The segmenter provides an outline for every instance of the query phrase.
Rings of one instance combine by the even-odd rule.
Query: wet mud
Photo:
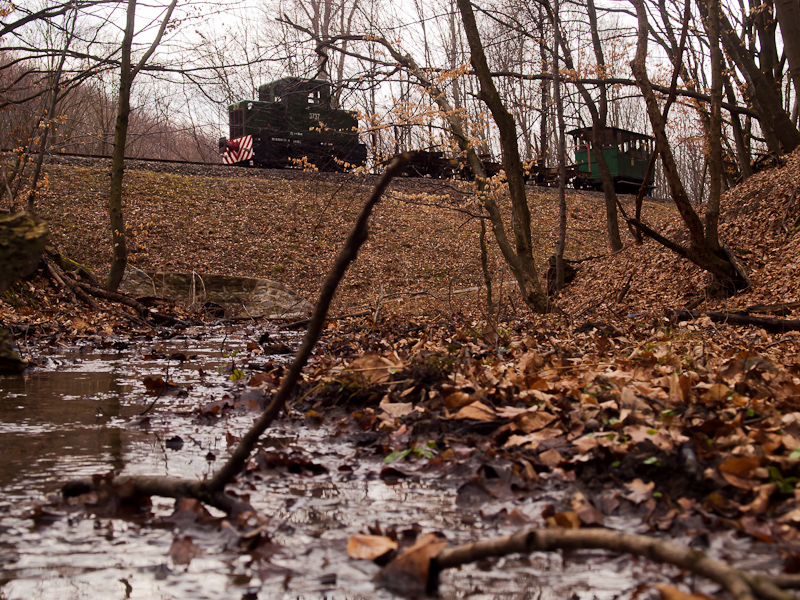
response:
[[[576,492],[574,484],[547,477],[523,493],[511,489],[497,468],[475,462],[447,464],[436,460],[410,460],[387,465],[371,432],[358,432],[358,419],[309,419],[298,404],[269,430],[233,491],[249,500],[264,520],[246,535],[216,513],[190,507],[176,512],[173,500],[158,499],[144,512],[110,516],[64,510],[55,495],[66,480],[110,472],[202,478],[209,476],[254,419],[260,404],[246,386],[253,373],[271,373],[292,356],[250,351],[262,332],[251,327],[191,329],[171,338],[89,339],[79,345],[32,348],[41,366],[21,376],[0,378],[0,543],[0,595],[3,599],[216,598],[397,598],[374,582],[380,565],[347,557],[347,539],[356,534],[379,533],[402,540],[435,530],[454,544],[511,533],[544,523],[544,517]],[[536,555],[482,563],[443,574],[440,591],[442,598],[577,599],[648,598],[641,582],[684,579],[678,571],[596,551]],[[727,534],[709,538],[709,551],[747,567],[767,569],[776,561],[749,541]],[[633,513],[606,519],[606,527],[646,533],[646,515]],[[296,333],[271,333],[272,348],[290,350],[300,342]]]

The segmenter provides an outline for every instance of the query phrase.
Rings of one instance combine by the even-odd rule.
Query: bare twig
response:
[[[718,584],[730,593],[735,600],[796,600],[795,596],[782,590],[768,577],[743,572],[710,558],[702,552],[693,548],[686,548],[650,537],[603,529],[534,529],[503,537],[481,541],[445,549],[431,562],[431,573],[437,573],[444,569],[457,567],[486,558],[538,551],[599,548],[615,552],[641,556],[653,561],[674,565],[703,577]]]
[[[358,251],[368,237],[368,222],[372,211],[391,180],[408,163],[408,155],[403,154],[395,158],[376,184],[372,194],[363,207],[357,220],[324,283],[302,343],[278,390],[270,403],[251,429],[244,435],[226,464],[218,471],[210,481],[204,483],[204,488],[213,493],[219,492],[244,466],[258,439],[282,409],[297,382],[313,348],[321,335],[327,313],[336,290],[348,267],[356,259]]]

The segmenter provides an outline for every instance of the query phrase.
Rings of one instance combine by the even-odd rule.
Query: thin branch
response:
[[[766,576],[758,576],[735,569],[711,558],[697,549],[681,547],[671,543],[650,537],[603,529],[534,529],[512,535],[472,543],[445,549],[431,561],[431,571],[435,574],[444,569],[457,567],[483,559],[521,553],[527,554],[536,551],[570,550],[595,548],[644,557],[656,562],[671,564],[701,576],[718,584],[730,593],[735,600],[796,600],[795,596],[781,590]]]

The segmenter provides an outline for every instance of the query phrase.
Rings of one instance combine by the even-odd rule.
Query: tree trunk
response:
[[[603,135],[606,129],[607,101],[605,85],[601,84],[600,102],[596,104],[586,85],[580,82],[574,82],[590,114],[592,121],[592,156],[596,162],[601,177],[606,211],[606,219],[609,247],[613,253],[623,248],[619,227],[617,208],[617,199],[612,175],[603,152]],[[594,4],[590,1],[589,16],[595,54],[601,74],[605,66],[597,28],[596,12],[594,10]],[[553,18],[554,27],[558,33],[565,63],[567,68],[574,71],[575,67],[570,51],[565,39],[560,34],[561,25],[558,15],[554,13]]]
[[[136,0],[128,0],[127,20],[121,47],[121,62],[118,107],[115,128],[114,146],[112,156],[110,191],[108,204],[112,238],[112,259],[111,268],[106,284],[107,290],[116,291],[124,275],[127,263],[127,251],[122,197],[125,160],[125,149],[130,111],[130,96],[133,79],[131,64],[131,49],[135,22]]]
[[[168,7],[159,29],[152,43],[133,69],[131,63],[131,53],[135,22],[136,0],[128,0],[126,26],[121,47],[121,61],[118,112],[116,120],[114,146],[112,156],[111,178],[109,198],[109,212],[112,235],[112,265],[105,287],[110,291],[116,291],[124,275],[127,263],[127,251],[122,197],[125,160],[125,150],[130,109],[130,97],[133,80],[155,51],[164,35],[178,0],[173,0]]]
[[[613,178],[602,151],[602,145],[601,138],[607,123],[608,102],[606,84],[599,84],[599,98],[597,119],[593,116],[592,129],[592,145],[603,185],[609,246],[613,253],[623,248],[620,234],[617,210],[617,198]],[[596,11],[594,0],[587,0],[587,6],[594,53],[600,75],[604,78],[606,71],[606,66],[599,33]]]
[[[789,66],[789,73],[792,80],[796,98],[800,97],[800,2],[796,0],[775,0],[775,6],[776,16],[779,24],[784,45],[784,49]]]
[[[524,187],[523,171],[518,148],[515,122],[513,117],[505,107],[492,79],[470,0],[458,0],[458,5],[471,53],[471,57],[480,85],[479,97],[488,107],[499,130],[503,155],[503,164],[506,174],[512,206],[512,225],[515,241],[515,253],[518,270],[515,274],[525,303],[535,312],[544,313],[550,309],[550,303],[539,282],[532,253],[530,214]]]
[[[704,21],[709,40],[712,78],[708,142],[709,149],[710,185],[709,195],[706,211],[706,244],[713,252],[719,252],[720,248],[719,244],[718,229],[723,172],[722,141],[722,118],[721,114],[722,94],[722,53],[720,47],[720,25],[719,20],[720,0],[700,0],[707,3],[708,14]]]
[[[759,114],[759,120],[771,151],[780,154],[791,152],[800,145],[800,133],[794,125],[782,105],[780,91],[776,86],[770,83],[771,77],[764,74],[757,66],[750,51],[746,48],[733,29],[725,13],[720,11],[720,30],[723,47],[744,76],[747,84],[745,92]],[[698,4],[703,14],[706,10],[705,1]]]
[[[690,241],[688,248],[682,248],[673,242],[669,247],[683,255],[697,265],[713,274],[728,289],[736,289],[745,285],[746,275],[739,272],[726,252],[720,248],[717,240],[715,250],[709,245],[702,222],[692,206],[685,189],[680,179],[679,172],[665,132],[665,124],[646,70],[647,44],[649,28],[644,0],[630,0],[636,9],[639,29],[636,55],[631,64],[631,68],[644,98],[648,114],[662,159],[663,170],[674,202],[684,223],[689,231]]]
[[[558,178],[559,215],[558,238],[556,252],[556,269],[555,292],[563,289],[565,283],[564,264],[564,253],[566,242],[567,214],[565,191],[566,180],[565,131],[559,64],[559,47],[561,43],[561,29],[558,17],[560,10],[560,0],[553,0],[554,25],[553,64],[552,68],[553,76],[553,86],[558,128],[557,134],[558,162]]]
[[[75,26],[75,21],[77,17],[77,10],[74,10],[72,18],[72,24],[68,30],[63,51],[59,59],[58,65],[52,77],[50,86],[51,90],[50,102],[46,114],[42,120],[44,124],[40,146],[31,181],[27,205],[28,212],[34,213],[36,193],[46,150],[50,129],[55,127],[54,115],[58,104],[60,83],[68,50],[73,38]]]

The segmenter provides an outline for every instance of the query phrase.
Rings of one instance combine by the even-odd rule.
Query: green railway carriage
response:
[[[243,100],[228,106],[230,139],[220,141],[223,162],[227,164],[249,164],[272,168],[279,168],[310,163],[323,170],[339,170],[364,163],[367,155],[366,146],[359,142],[357,117],[354,112],[332,108],[330,84],[322,80],[310,80],[290,77],[278,80],[258,87],[259,100]]]
[[[618,128],[607,128],[603,135],[602,151],[614,180],[615,190],[619,193],[637,193],[645,178],[650,157],[654,149],[655,139],[650,136]],[[602,190],[601,176],[591,147],[592,129],[589,127],[573,130],[567,133],[574,138],[576,175],[573,181],[574,188]],[[651,187],[651,178],[645,184]]]

